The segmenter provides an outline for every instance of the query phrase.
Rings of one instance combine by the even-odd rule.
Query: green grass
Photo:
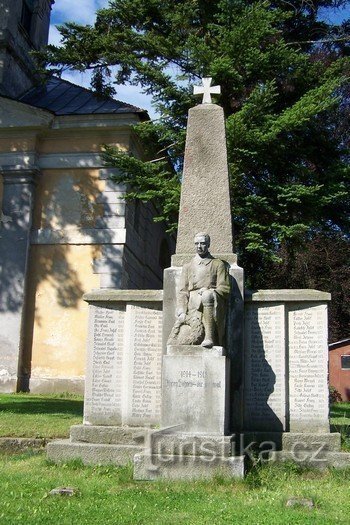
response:
[[[244,480],[231,481],[218,478],[210,482],[133,482],[131,466],[123,468],[110,467],[84,467],[78,460],[62,465],[55,465],[48,462],[44,454],[29,451],[23,454],[0,454],[0,484],[2,488],[0,503],[0,525],[14,525],[18,524],[35,525],[125,525],[222,525],[226,524],[255,525],[291,525],[306,524],[319,525],[348,524],[350,512],[350,469],[342,471],[330,470],[322,473],[300,468],[296,465],[269,465],[253,469]],[[4,436],[48,437],[68,435],[69,427],[73,424],[81,422],[83,399],[71,396],[17,394],[13,395],[0,395],[0,434]],[[333,405],[331,415],[335,431],[350,427],[350,403]],[[286,508],[285,503],[290,497],[311,498],[316,506],[311,509],[300,507]],[[50,489],[69,486],[78,489],[75,496],[49,496]]]
[[[231,481],[219,479],[209,482],[136,482],[132,480],[131,468],[99,467],[82,467],[78,461],[59,466],[48,463],[43,454],[36,455],[24,454],[15,456],[3,456],[0,465],[0,480],[2,491],[0,510],[0,525],[24,524],[29,525],[84,525],[88,524],[115,525],[127,524],[134,525],[222,525],[226,524],[255,525],[289,525],[308,524],[319,525],[348,524],[350,512],[350,471],[329,471],[322,473],[299,469],[289,465],[260,468],[250,473],[246,479],[241,481]],[[311,509],[299,507],[286,508],[285,503],[289,497],[312,498],[316,506]],[[75,487],[79,492],[74,496],[49,496],[50,490],[62,486]]]
[[[341,433],[342,441],[342,450],[350,452],[350,403],[343,402],[341,403],[336,403],[331,406],[330,416],[331,428],[332,431]]]
[[[0,394],[0,437],[26,437],[43,438],[68,437],[70,426],[82,422],[83,406],[83,401],[82,397],[68,394],[56,395],[5,394],[4,394]]]

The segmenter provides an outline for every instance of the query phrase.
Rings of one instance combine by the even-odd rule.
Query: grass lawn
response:
[[[219,525],[223,524],[256,525],[283,525],[314,524],[319,525],[348,524],[350,513],[350,469],[341,471],[330,470],[323,473],[302,469],[296,465],[269,465],[252,470],[244,480],[234,481],[218,479],[208,482],[133,482],[131,466],[123,468],[110,467],[86,467],[77,461],[58,466],[47,461],[45,453],[28,451],[21,454],[0,454],[0,482],[2,489],[0,504],[0,525],[26,524],[31,525],[164,525]],[[81,422],[82,410],[82,399],[70,396],[38,396],[23,394],[10,395],[0,395],[0,429],[3,436],[49,437],[68,435],[69,427],[73,424]],[[350,428],[350,403],[334,405],[332,409],[332,423],[338,428]],[[296,507],[286,507],[285,503],[290,497],[311,498],[314,502],[314,508]],[[74,487],[78,493],[73,496],[49,496],[50,490],[58,487]]]
[[[350,403],[344,403],[336,403],[331,406],[330,415],[331,431],[340,432],[342,437],[342,450],[350,452]]]
[[[253,525],[280,525],[315,524],[319,525],[348,524],[350,513],[350,471],[329,471],[322,473],[299,469],[290,465],[264,467],[250,473],[245,480],[231,481],[217,479],[210,482],[136,482],[132,480],[131,468],[99,467],[83,467],[77,462],[59,466],[48,463],[43,454],[28,455],[3,456],[0,471],[0,481],[2,488],[0,511],[0,524],[53,525],[117,524],[144,525],[199,525],[203,524],[214,525],[228,524]],[[285,503],[289,497],[313,498],[315,508],[295,507],[286,507]],[[78,492],[75,496],[49,496],[50,490],[61,486],[77,488]]]
[[[68,437],[70,426],[75,424],[82,423],[83,405],[83,398],[78,396],[68,395],[41,395],[19,394],[0,394],[0,437],[26,437],[43,438]]]

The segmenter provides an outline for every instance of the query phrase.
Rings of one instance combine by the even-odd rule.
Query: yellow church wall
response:
[[[106,144],[116,147],[121,150],[127,150],[129,146],[129,133],[124,135],[118,135],[116,138],[116,133],[102,133],[98,135],[98,140],[96,140],[96,133],[91,134],[87,133],[82,133],[78,135],[75,133],[65,137],[53,135],[49,137],[43,138],[38,142],[37,148],[39,153],[42,154],[70,152],[74,153],[81,152],[85,152],[94,153],[99,152],[103,149],[103,145]]]
[[[99,170],[95,169],[86,170],[78,169],[68,169],[66,170],[44,170],[38,182],[36,193],[36,203],[33,215],[33,228],[67,229],[79,227],[86,228],[93,228],[97,218],[103,214],[103,206],[95,201],[105,186],[105,181],[98,179]]]
[[[94,288],[99,288],[99,276],[92,272],[91,260],[99,254],[100,248],[94,245],[38,245],[32,246],[30,267],[31,271],[30,277],[35,295],[34,312],[31,312],[34,318],[34,324],[32,346],[32,377],[36,378],[55,377],[76,377],[84,375],[85,365],[85,350],[86,346],[88,305],[82,299],[82,294]]]
[[[27,312],[28,326],[27,340],[30,340],[31,325],[33,326],[32,341],[32,379],[59,378],[69,379],[83,376],[85,368],[88,305],[81,299],[84,293],[100,286],[100,276],[93,273],[92,261],[101,257],[101,246],[93,244],[55,244],[35,244],[31,246],[29,284],[32,305]],[[66,232],[87,228],[94,228],[96,221],[103,213],[103,205],[96,202],[105,186],[105,180],[99,180],[99,169],[51,169],[42,171],[38,181],[33,218],[33,230],[62,230]]]

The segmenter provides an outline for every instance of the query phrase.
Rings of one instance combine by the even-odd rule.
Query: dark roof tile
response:
[[[43,87],[43,85],[33,88],[20,97],[19,101],[33,106],[48,110],[58,115],[91,114],[105,114],[138,113],[143,120],[148,118],[147,112],[139,108],[112,98],[106,98],[99,96],[92,91],[55,77],[51,77]]]

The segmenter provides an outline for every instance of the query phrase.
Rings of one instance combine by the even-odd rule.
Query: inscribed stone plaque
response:
[[[289,376],[290,410],[290,431],[297,432],[316,432],[329,431],[328,416],[328,386],[327,382],[328,366],[327,325],[327,306],[323,304],[315,306],[305,303],[297,306],[288,308],[289,338]]]
[[[275,305],[270,303],[266,305],[253,303],[246,306],[245,317],[245,362],[244,411],[245,422],[244,426],[246,430],[258,430],[281,431],[285,429],[286,402],[285,369],[285,332],[284,309],[283,304]]]
[[[161,372],[162,350],[162,311],[154,306],[128,304],[126,308],[126,324],[124,344],[125,351],[123,361],[123,424],[134,425],[158,424],[160,420],[161,404]]]
[[[85,384],[84,417],[84,423],[99,425],[117,425],[122,423],[122,405],[121,401],[122,395],[122,367],[125,309],[121,306],[113,306],[105,305],[89,305],[89,328],[86,377]]]
[[[227,408],[226,404],[227,366],[227,358],[222,356],[190,355],[167,355],[163,357],[162,422],[163,427],[176,426],[176,431],[185,432],[204,432],[214,434],[225,434],[227,430]]]

